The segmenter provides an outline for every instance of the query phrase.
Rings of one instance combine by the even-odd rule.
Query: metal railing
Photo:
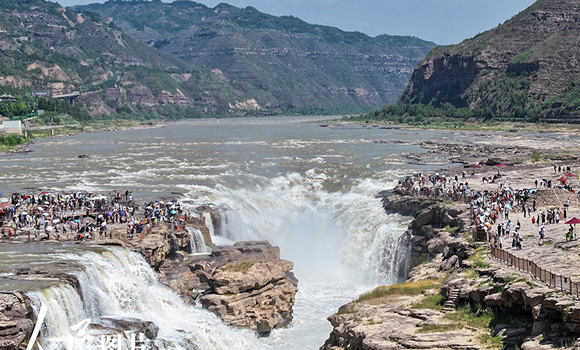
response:
[[[546,283],[551,287],[567,292],[578,298],[580,294],[580,282],[573,282],[570,277],[554,273],[540,267],[533,261],[523,258],[518,257],[502,249],[491,246],[491,256],[506,263],[511,266],[521,271],[528,272],[538,279]]]

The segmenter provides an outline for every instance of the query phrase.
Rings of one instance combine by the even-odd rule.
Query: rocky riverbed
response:
[[[570,150],[569,148],[553,149],[539,149],[530,144],[518,145],[503,139],[498,139],[497,143],[488,141],[474,144],[465,144],[427,141],[421,143],[421,147],[428,151],[420,153],[410,153],[404,155],[410,162],[416,164],[443,165],[456,164],[471,165],[475,164],[492,166],[500,164],[506,164],[511,165],[524,163],[533,157],[556,161],[571,161],[576,160],[578,156],[576,150]],[[501,145],[501,141],[506,142]]]

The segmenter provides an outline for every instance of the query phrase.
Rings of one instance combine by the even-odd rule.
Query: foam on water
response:
[[[155,322],[159,327],[158,339],[154,344],[161,349],[218,349],[222,350],[235,349],[262,349],[263,347],[252,332],[234,329],[226,326],[216,316],[202,309],[185,304],[180,297],[168,288],[159,283],[155,272],[140,255],[115,247],[110,247],[101,252],[88,251],[73,253],[56,253],[51,257],[55,260],[65,260],[82,262],[87,271],[78,273],[81,294],[68,285],[53,286],[42,291],[29,293],[36,310],[42,302],[48,306],[47,318],[41,334],[47,349],[63,349],[71,333],[70,326],[86,318],[97,321],[100,316],[133,317],[143,320]]]
[[[404,279],[408,246],[404,239],[405,228],[410,219],[396,215],[386,215],[375,194],[395,185],[394,181],[411,169],[399,152],[420,152],[419,142],[435,139],[447,132],[366,129],[360,128],[321,128],[314,124],[301,123],[313,118],[261,118],[257,119],[198,120],[158,129],[80,135],[52,140],[40,140],[34,145],[35,151],[22,162],[8,158],[0,159],[0,177],[18,176],[23,187],[48,186],[57,190],[85,190],[102,193],[126,186],[140,202],[172,197],[175,191],[186,195],[178,199],[191,208],[213,202],[223,214],[219,232],[212,232],[213,243],[226,244],[242,240],[267,240],[280,247],[282,257],[295,263],[294,272],[300,281],[293,322],[289,329],[276,330],[271,338],[256,340],[242,331],[248,350],[260,345],[278,349],[319,349],[332,329],[326,318],[341,305],[379,284],[388,284]],[[185,306],[174,296],[169,296],[136,258],[122,258],[114,251],[98,256],[90,256],[86,276],[79,276],[83,286],[83,310],[90,317],[103,313],[147,317],[163,325],[163,337],[181,345],[195,337],[199,350],[223,348],[228,343],[232,330],[219,327],[213,316],[196,308]],[[213,344],[200,335],[181,337],[175,331],[183,321],[212,324],[211,337],[223,338],[225,343]],[[136,289],[116,287],[109,276],[131,282],[136,275]],[[138,288],[156,296],[150,300],[142,300]],[[4,191],[14,189],[14,183],[0,181]],[[113,272],[113,261],[121,261],[123,268]],[[91,159],[77,159],[77,154],[91,153]],[[413,143],[408,145],[394,144],[395,140]],[[157,308],[159,312],[147,311],[149,307]],[[190,314],[187,321],[180,316]],[[179,303],[180,312],[173,307]]]

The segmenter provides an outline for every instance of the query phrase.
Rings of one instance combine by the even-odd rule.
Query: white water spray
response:
[[[280,247],[282,256],[294,262],[296,277],[317,282],[323,280],[342,281],[346,283],[381,284],[395,283],[405,276],[399,272],[408,256],[408,247],[401,241],[409,218],[386,214],[379,200],[374,198],[375,194],[389,185],[373,179],[360,180],[347,192],[329,192],[323,189],[328,178],[318,171],[310,171],[303,175],[294,173],[272,179],[267,186],[254,190],[246,189],[234,190],[220,186],[215,192],[217,205],[229,208],[224,215],[228,218],[222,222],[222,229],[232,240],[267,240]],[[212,221],[206,217],[206,222]]]
[[[317,349],[323,344],[331,329],[326,317],[336,312],[337,308],[378,285],[396,283],[406,277],[409,247],[403,236],[410,219],[399,215],[390,215],[385,212],[379,199],[374,198],[376,193],[394,185],[373,179],[358,180],[351,188],[344,191],[331,192],[327,190],[329,180],[322,171],[314,170],[303,174],[293,173],[268,180],[266,186],[246,189],[232,189],[220,186],[212,193],[217,206],[228,208],[223,214],[221,232],[234,241],[251,240],[267,240],[280,247],[282,257],[294,262],[294,273],[300,282],[294,310],[295,319],[292,328],[276,330],[270,337],[261,340],[271,349]],[[197,187],[188,195],[194,199]]]
[[[160,329],[155,345],[162,349],[198,349],[203,350],[260,349],[261,346],[252,332],[230,328],[210,312],[185,304],[180,297],[168,288],[157,281],[156,274],[141,256],[121,248],[108,248],[102,252],[86,251],[79,254],[54,254],[53,259],[62,260],[82,261],[87,270],[78,273],[80,285],[80,293],[68,285],[53,286],[40,292],[29,293],[35,307],[39,307],[40,303],[45,303],[49,309],[42,336],[49,349],[62,349],[70,332],[70,326],[86,318],[97,321],[100,316],[132,317],[147,321],[153,321]]]
[[[210,251],[206,244],[205,240],[204,240],[202,232],[198,229],[194,227],[187,227],[188,231],[190,235],[190,238],[192,254],[194,254],[209,253]]]

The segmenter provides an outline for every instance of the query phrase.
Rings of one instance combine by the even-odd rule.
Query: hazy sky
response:
[[[459,42],[498,25],[532,4],[535,0],[202,0],[196,1],[211,7],[223,2],[240,7],[252,6],[265,13],[276,15],[293,15],[310,23],[334,26],[346,31],[358,31],[374,36],[382,34],[411,35],[440,44],[450,44]],[[104,0],[59,0],[60,5],[68,6],[106,1]]]

